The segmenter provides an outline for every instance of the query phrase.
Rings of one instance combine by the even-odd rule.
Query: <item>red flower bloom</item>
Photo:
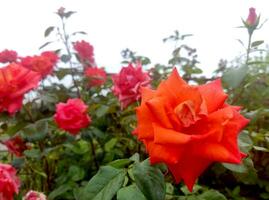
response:
[[[5,141],[4,143],[8,149],[9,152],[16,155],[17,157],[21,157],[22,156],[24,151],[28,149],[28,147],[20,136],[18,136],[18,135],[14,137],[9,139],[10,140]]]
[[[65,103],[61,103],[57,104],[56,109],[56,114],[54,115],[54,119],[56,123],[60,128],[69,132],[73,135],[75,135],[79,132],[81,128],[85,128],[86,127],[90,124],[91,120],[88,114],[87,115],[87,110],[88,106],[84,104],[84,102],[80,99],[70,99]]]
[[[28,56],[24,58],[22,58],[21,62],[22,66],[36,72],[40,73],[43,78],[45,78],[47,75],[52,73],[54,67],[58,60],[58,56],[54,52],[46,51],[47,52],[43,52],[40,56]]]
[[[249,8],[249,14],[247,19],[246,22],[248,25],[252,26],[256,25],[257,19],[257,15],[255,9],[256,8],[251,8],[253,7]]]
[[[148,88],[142,88],[142,103],[136,110],[138,121],[137,129],[134,132],[145,145],[149,154],[151,163],[153,164],[162,162],[166,163],[173,175],[177,183],[183,180],[191,192],[196,179],[208,166],[214,162],[226,162],[239,164],[245,155],[239,150],[237,143],[237,138],[240,131],[249,121],[238,113],[239,107],[229,105],[225,103],[227,96],[222,89],[220,80],[216,80],[212,82],[199,86],[189,86],[179,75],[175,68],[169,78],[161,83],[155,91]]]
[[[17,52],[12,50],[7,50],[7,49],[1,52],[0,53],[0,61],[1,63],[16,62],[16,61],[18,57]]]
[[[24,197],[23,200],[47,200],[46,196],[43,194],[43,193],[31,190],[29,191],[28,192]]]
[[[87,42],[83,40],[81,41],[79,41],[75,42],[73,46],[76,51],[77,51],[78,55],[79,58],[81,63],[87,66],[93,66],[94,62],[95,64],[94,57],[94,49],[92,45]]]
[[[130,63],[127,67],[123,67],[120,72],[119,74],[111,76],[114,84],[112,91],[113,90],[114,95],[118,97],[120,102],[121,106],[122,109],[126,107],[130,104],[134,102],[139,100],[141,98],[140,87],[146,87],[150,85],[151,80],[148,74],[142,71],[142,67],[141,64],[137,64],[136,68]]]
[[[24,95],[24,94],[33,89],[37,87],[40,79],[41,78],[39,74],[37,73],[24,68],[17,64],[13,63],[3,68],[0,68],[0,112],[7,111],[11,114],[15,113],[17,111],[21,108]]]
[[[85,71],[85,76],[88,78],[89,82],[89,86],[99,86],[103,85],[106,81],[106,73],[104,69],[103,68],[91,67],[87,67]]]
[[[0,199],[3,200],[13,200],[13,197],[15,193],[18,194],[19,190],[20,183],[19,179],[16,175],[16,171],[11,165],[5,164],[0,163]]]

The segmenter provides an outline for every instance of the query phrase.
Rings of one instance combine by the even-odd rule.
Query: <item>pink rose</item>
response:
[[[87,113],[88,106],[84,104],[84,103],[81,99],[75,98],[77,99],[70,99],[65,103],[61,103],[57,104],[56,109],[56,114],[54,115],[54,119],[57,125],[62,129],[67,131],[73,135],[75,135],[81,130],[79,129],[85,128],[90,124],[91,120],[91,119]]]
[[[47,200],[46,196],[43,194],[43,193],[31,190],[23,197],[23,200]]]
[[[151,82],[150,76],[146,73],[142,71],[142,67],[140,63],[139,63],[135,66],[134,67],[131,63],[126,67],[122,67],[122,68],[119,74],[113,75],[112,78],[114,85],[112,89],[115,96],[117,96],[120,102],[121,106],[122,109],[126,108],[128,105],[134,102],[139,100],[141,98],[140,87],[149,87],[150,85],[150,80]]]
[[[13,197],[16,192],[17,195],[19,191],[20,183],[19,179],[16,175],[16,170],[12,166],[8,164],[4,164],[0,163],[0,199],[3,200],[13,200]]]
[[[104,69],[103,68],[91,67],[87,67],[85,71],[85,75],[89,81],[88,80],[88,85],[91,86],[99,86],[103,85],[106,81],[106,73]]]
[[[249,7],[249,14],[247,19],[246,22],[249,26],[254,26],[256,24],[257,20],[257,15],[255,11],[255,8],[251,7],[250,9]]]
[[[95,63],[94,56],[94,49],[92,45],[87,42],[83,40],[81,41],[79,41],[75,42],[73,46],[76,51],[78,54],[79,59],[82,64],[87,66],[91,66]]]

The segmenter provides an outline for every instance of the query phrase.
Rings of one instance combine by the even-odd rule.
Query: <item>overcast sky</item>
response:
[[[16,50],[21,55],[30,55],[39,53],[38,48],[46,41],[43,36],[45,28],[58,23],[58,18],[54,13],[61,5],[68,10],[78,11],[78,13],[70,18],[68,25],[69,30],[87,31],[88,35],[82,38],[93,44],[95,48],[95,54],[96,60],[99,66],[104,66],[109,71],[118,71],[121,66],[121,57],[120,53],[122,49],[129,48],[137,52],[138,54],[147,56],[152,59],[153,64],[158,63],[166,64],[172,49],[171,45],[162,43],[162,39],[172,34],[174,30],[179,30],[181,34],[190,33],[195,35],[186,42],[198,50],[198,58],[201,63],[200,67],[208,74],[216,68],[218,61],[222,58],[230,60],[244,51],[243,47],[235,39],[240,39],[246,42],[247,36],[247,30],[234,28],[241,25],[241,17],[245,19],[248,14],[248,9],[252,6],[256,8],[257,13],[261,13],[262,20],[269,17],[269,0],[224,0],[220,1],[212,0],[98,0],[23,0],[9,0],[0,2],[0,22],[1,26],[0,39],[0,51],[6,48]],[[267,22],[261,31],[255,33],[254,39],[258,40],[262,39],[268,42],[269,32],[269,22]]]

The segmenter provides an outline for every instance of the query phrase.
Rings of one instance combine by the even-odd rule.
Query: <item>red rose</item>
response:
[[[3,200],[13,200],[13,197],[15,193],[18,194],[19,190],[20,183],[19,179],[16,175],[16,171],[11,165],[5,164],[0,163],[0,199]]]
[[[52,52],[46,51],[48,52],[44,52],[39,56],[28,56],[24,58],[22,58],[21,62],[22,66],[31,70],[39,73],[44,78],[48,75],[52,73],[53,69],[58,60],[58,55],[53,52]]]
[[[89,82],[89,86],[99,86],[103,85],[106,81],[106,73],[104,69],[103,68],[91,67],[87,67],[85,71],[85,76],[88,78]]]
[[[150,157],[151,164],[165,162],[173,175],[177,183],[183,180],[191,192],[196,179],[208,166],[214,162],[226,162],[239,164],[244,155],[239,149],[237,143],[237,138],[240,131],[249,121],[238,113],[239,107],[229,105],[225,103],[227,96],[222,89],[220,80],[216,80],[200,86],[189,86],[179,75],[175,68],[168,79],[161,82],[156,91],[148,88],[142,88],[142,103],[136,110],[138,121],[137,129],[134,132],[145,145]]]
[[[81,63],[87,66],[93,66],[95,62],[94,59],[94,49],[92,45],[87,42],[83,40],[81,41],[79,41],[75,42],[73,46],[77,53]]]
[[[118,97],[121,104],[122,109],[126,107],[130,104],[134,102],[139,100],[141,98],[140,87],[145,87],[150,86],[150,82],[151,80],[148,74],[142,71],[142,67],[140,63],[138,63],[135,67],[130,63],[127,67],[123,67],[120,72],[119,74],[111,76],[114,84],[112,91],[113,90],[114,95]]]
[[[246,22],[249,26],[254,26],[256,23],[257,19],[257,15],[255,9],[256,8],[251,8],[253,7],[249,8],[249,14],[247,19]]]
[[[1,52],[0,53],[0,61],[1,63],[16,62],[16,61],[18,57],[17,52],[12,50],[7,50],[7,49]]]
[[[37,87],[40,79],[41,78],[39,74],[37,73],[24,68],[17,64],[13,63],[3,68],[0,68],[0,112],[7,111],[11,114],[15,113],[17,111],[21,108],[24,95],[24,94],[33,89]]]
[[[29,191],[28,192],[24,197],[23,200],[45,200],[47,199],[45,195],[43,193],[31,190]]]
[[[44,51],[46,52],[42,52],[41,55],[42,56],[43,56],[49,59],[53,66],[56,65],[56,64],[59,59],[58,55],[54,52],[52,51]]]
[[[54,115],[54,119],[56,123],[60,128],[69,132],[73,135],[75,135],[79,132],[81,128],[85,128],[86,127],[90,124],[91,120],[88,114],[87,115],[87,110],[88,106],[84,104],[84,102],[80,99],[70,99],[65,103],[61,103],[57,104],[56,109],[56,114]]]
[[[22,156],[24,151],[28,149],[28,146],[26,145],[24,141],[21,137],[17,135],[18,136],[16,136],[5,141],[4,143],[8,149],[9,152],[16,155],[17,157],[21,157]]]

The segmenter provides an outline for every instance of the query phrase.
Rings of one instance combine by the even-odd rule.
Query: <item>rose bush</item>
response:
[[[253,59],[252,53],[259,50],[260,41],[253,41],[260,16],[256,18],[256,22],[253,26],[244,21],[244,27],[249,34],[245,56],[236,67],[229,67],[226,62],[222,61],[218,70],[210,77],[203,76],[202,71],[198,66],[197,50],[185,43],[185,39],[189,34],[182,35],[177,31],[163,40],[172,43],[175,48],[167,65],[160,64],[152,65],[149,58],[139,55],[129,49],[125,49],[122,53],[124,67],[116,74],[99,67],[94,56],[94,48],[85,38],[85,32],[79,31],[68,33],[67,21],[75,13],[62,7],[55,12],[61,24],[49,26],[43,34],[49,39],[40,47],[41,53],[33,56],[20,57],[12,51],[3,51],[2,61],[12,63],[0,69],[0,158],[1,162],[0,167],[0,200],[43,199],[55,200],[68,199],[87,200],[91,199],[146,200],[201,199],[205,200],[214,199],[224,200],[229,199],[268,199],[269,172],[268,113],[268,55]],[[252,120],[244,130],[241,129],[249,122],[248,118]],[[55,47],[54,51],[42,50]]]

